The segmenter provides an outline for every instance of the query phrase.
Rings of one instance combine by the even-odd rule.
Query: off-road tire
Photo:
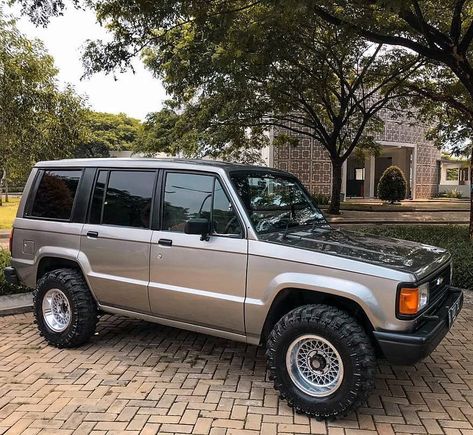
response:
[[[74,348],[86,343],[95,332],[98,316],[97,305],[82,275],[79,271],[72,269],[58,269],[47,273],[40,278],[33,293],[34,314],[40,335],[44,337],[49,344],[59,348]],[[61,290],[66,296],[70,306],[71,312],[71,319],[68,326],[64,331],[60,332],[53,331],[47,324],[44,318],[42,307],[43,299],[47,291],[55,288]]]
[[[374,387],[375,369],[376,365],[375,352],[369,338],[364,330],[357,321],[345,312],[332,306],[322,305],[305,305],[291,311],[279,320],[274,327],[267,340],[266,352],[269,374],[274,383],[275,389],[279,391],[280,398],[285,400],[298,413],[302,413],[320,420],[326,419],[331,420],[345,416],[358,407],[365,401]],[[314,397],[299,389],[290,377],[286,364],[286,356],[289,347],[294,340],[305,334],[315,334],[329,341],[338,352],[343,363],[343,376],[340,386],[330,395],[323,397]]]

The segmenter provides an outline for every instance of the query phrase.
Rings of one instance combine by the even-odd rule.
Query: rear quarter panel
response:
[[[77,260],[80,247],[80,235],[83,224],[79,223],[75,223],[51,221],[47,221],[35,219],[16,218],[14,225],[14,235],[12,249],[12,265],[16,268],[20,281],[25,285],[32,288],[36,287],[36,281],[38,266],[42,258],[47,257],[58,257],[75,261]]]

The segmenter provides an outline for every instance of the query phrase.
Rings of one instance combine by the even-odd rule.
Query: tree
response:
[[[156,153],[165,153],[172,156],[191,158],[201,158],[208,157],[221,159],[234,162],[253,164],[259,164],[263,163],[260,150],[269,144],[269,138],[254,127],[249,135],[244,129],[239,129],[231,136],[227,134],[227,129],[211,126],[206,127],[199,116],[194,107],[189,107],[183,112],[179,112],[178,107],[173,101],[168,100],[161,111],[148,114],[143,126],[142,133],[134,146],[134,150],[153,157]],[[228,140],[233,136],[233,141]],[[242,136],[236,138],[238,134]]]
[[[396,166],[391,166],[386,169],[381,178],[378,185],[378,196],[381,200],[386,201],[393,203],[398,202],[406,198],[407,182],[404,174],[400,168]]]
[[[110,151],[132,150],[141,132],[142,127],[140,121],[134,118],[128,117],[125,113],[116,114],[88,111],[85,117],[85,131],[83,139],[74,149],[73,155],[78,158],[107,157],[110,155]]]
[[[405,90],[398,93],[398,85],[407,79],[417,60],[410,55],[384,51],[383,46],[369,44],[349,32],[336,30],[320,21],[310,6],[291,1],[281,3],[233,1],[229,2],[211,1],[203,2],[126,3],[110,0],[95,3],[99,19],[106,22],[114,37],[110,43],[90,42],[84,59],[88,72],[125,68],[136,53],[142,53],[147,66],[164,80],[168,93],[173,96],[180,115],[179,128],[186,124],[187,138],[195,137],[193,147],[203,145],[215,153],[229,146],[236,150],[252,148],[254,143],[261,144],[265,141],[265,131],[272,126],[282,129],[291,134],[280,135],[278,141],[297,142],[296,135],[310,137],[325,147],[332,162],[333,184],[330,212],[339,213],[342,165],[356,147],[365,148],[375,147],[373,136],[383,126],[378,115],[383,108],[393,107],[394,101],[406,95]]]
[[[47,54],[42,44],[38,40],[31,41],[19,33],[13,21],[7,21],[0,15],[0,167],[3,173],[6,197],[8,201],[8,180],[13,177],[20,178],[26,176],[33,164],[39,160],[64,157],[68,155],[74,143],[78,141],[82,133],[81,125],[84,108],[83,101],[70,86],[60,91],[56,78],[57,71],[54,66],[52,57]]]
[[[422,96],[437,104],[435,111],[439,113],[439,108],[449,108],[451,123],[445,123],[447,117],[441,117],[438,131],[443,131],[458,137],[455,131],[457,127],[464,132],[469,132],[473,123],[473,12],[470,1],[462,0],[398,0],[394,2],[371,0],[366,2],[339,0],[327,0],[313,4],[314,11],[327,22],[353,30],[363,37],[375,42],[401,47],[419,54],[431,62],[431,67],[437,70],[435,74],[436,80],[428,80],[426,85],[414,85]],[[457,143],[457,151],[470,156],[471,177],[473,174],[473,154],[470,140],[464,142],[464,147]],[[470,236],[473,240],[473,191],[471,201]],[[456,115],[462,119],[457,121]]]

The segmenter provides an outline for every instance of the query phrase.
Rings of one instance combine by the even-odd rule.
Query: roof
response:
[[[258,170],[271,171],[283,173],[286,172],[263,166],[234,163],[212,160],[188,159],[183,159],[171,158],[167,159],[149,158],[92,158],[88,159],[70,159],[46,161],[38,162],[34,167],[48,167],[52,168],[65,167],[101,167],[138,168],[158,168],[191,169],[214,168],[222,169],[226,171],[239,170]]]

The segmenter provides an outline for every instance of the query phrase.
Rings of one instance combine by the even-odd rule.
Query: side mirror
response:
[[[187,221],[185,225],[184,232],[187,234],[197,234],[201,235],[201,240],[204,240],[208,241],[209,239],[210,228],[210,224],[209,220],[202,218],[192,218]]]

